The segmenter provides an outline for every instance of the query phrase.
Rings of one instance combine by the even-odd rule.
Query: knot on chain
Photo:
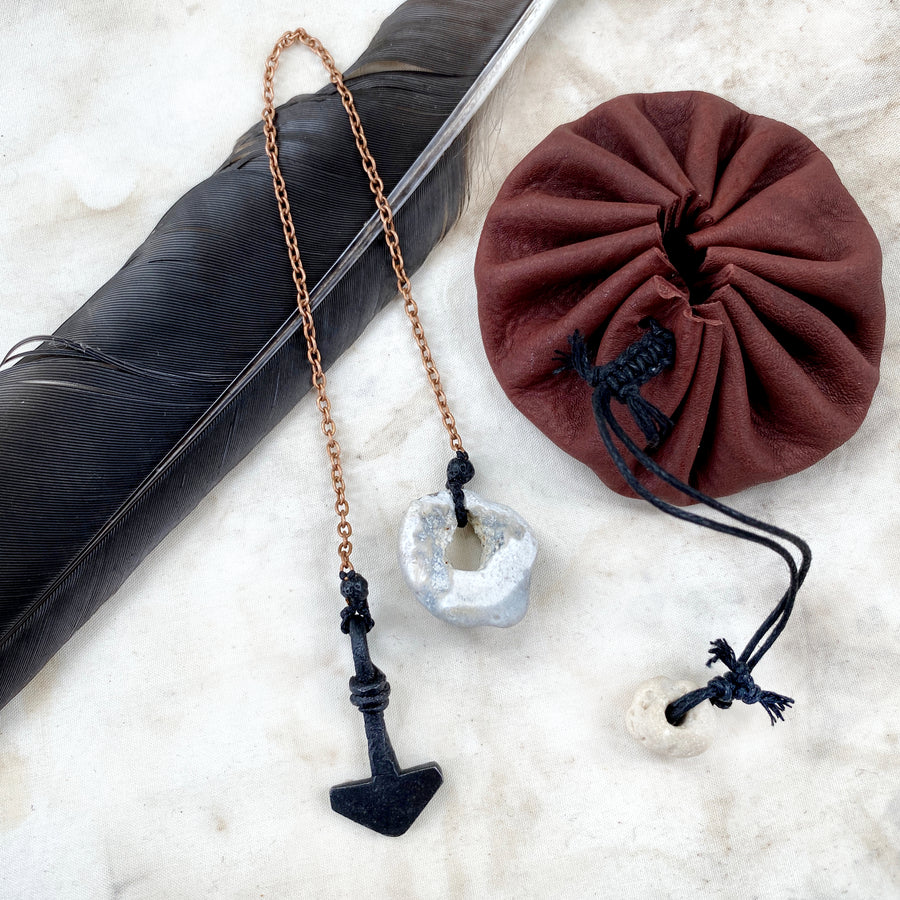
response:
[[[654,377],[672,365],[675,359],[675,339],[673,333],[652,319],[648,319],[646,332],[630,345],[615,359],[605,365],[594,366],[583,336],[577,329],[569,339],[570,353],[557,352],[557,358],[563,363],[555,372],[573,370],[594,389],[594,408],[597,413],[608,405],[610,397],[625,405],[647,442],[647,449],[655,449],[674,427],[671,419],[655,406],[640,395],[640,388]]]
[[[462,486],[472,480],[475,474],[475,470],[466,451],[458,450],[455,457],[448,463],[446,488],[450,491],[454,506],[454,510],[458,527],[463,529],[468,523],[468,517],[465,505],[464,491]]]
[[[351,694],[350,700],[353,705],[363,712],[382,712],[387,706],[389,702],[390,685],[385,676],[377,667],[373,667],[374,671],[372,679],[364,682],[355,676],[350,679],[349,683]]]
[[[374,621],[371,615],[368,604],[368,584],[365,578],[354,570],[347,572],[340,572],[341,581],[340,590],[347,603],[341,611],[341,631],[345,634],[349,633],[350,620],[354,617],[358,617],[364,622],[366,633],[374,627]]]
[[[756,684],[747,663],[736,658],[733,650],[726,640],[719,639],[711,643],[710,658],[707,662],[707,667],[719,661],[730,670],[725,675],[717,676],[710,680],[704,690],[707,694],[707,698],[714,706],[727,710],[735,699],[749,705],[759,703],[768,713],[772,726],[778,720],[783,720],[783,711],[794,704],[793,699],[770,691],[764,691]]]

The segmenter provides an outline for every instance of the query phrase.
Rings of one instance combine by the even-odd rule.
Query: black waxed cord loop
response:
[[[790,532],[742,513],[686,484],[664,469],[634,443],[613,414],[610,404],[613,398],[625,403],[648,442],[648,449],[653,449],[672,427],[671,419],[639,395],[639,387],[674,362],[674,335],[648,319],[648,330],[613,362],[602,366],[592,366],[583,340],[577,331],[570,340],[572,354],[564,357],[563,369],[573,369],[594,388],[592,404],[600,436],[615,466],[633,491],[656,507],[677,518],[768,547],[784,559],[789,571],[789,585],[779,602],[750,640],[739,658],[723,638],[713,642],[708,663],[721,662],[730,670],[724,675],[713,678],[705,687],[689,693],[670,704],[666,711],[668,722],[678,725],[690,709],[707,700],[721,708],[729,708],[733,700],[763,705],[773,724],[793,702],[792,698],[759,689],[750,673],[784,629],[792,611],[796,595],[806,576],[811,562],[811,552],[806,542]],[[648,471],[685,495],[742,524],[783,540],[797,548],[801,556],[800,566],[787,548],[768,537],[687,511],[663,500],[643,485],[629,467],[612,438],[610,429],[634,458]],[[626,382],[629,375],[634,379],[630,385]]]
[[[357,617],[364,623],[366,633],[374,627],[374,621],[369,610],[368,599],[368,584],[365,578],[354,570],[340,572],[341,585],[340,590],[348,604],[341,610],[341,631],[345,634],[349,634],[351,618]]]
[[[454,506],[454,511],[458,527],[465,528],[468,523],[468,515],[465,504],[465,498],[463,486],[474,478],[475,470],[466,451],[458,450],[455,457],[448,463],[446,488],[450,491]]]
[[[791,583],[779,603],[756,632],[740,657],[752,670],[782,631],[790,614],[796,594],[806,577],[811,561],[811,552],[806,542],[790,532],[740,512],[710,497],[682,482],[661,467],[634,444],[610,410],[607,400],[605,414],[610,426],[631,454],[650,472],[692,498],[737,521],[787,541],[797,547],[801,554],[801,563],[799,570],[792,553],[780,544],[761,535],[692,513],[663,501],[641,484],[627,466],[611,439],[603,421],[597,418],[602,437],[617,467],[632,489],[655,506],[676,517],[720,532],[742,538],[767,547],[784,559],[791,575]],[[758,646],[765,636],[765,642]]]

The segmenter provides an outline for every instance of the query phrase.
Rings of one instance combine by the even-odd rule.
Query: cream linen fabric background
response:
[[[479,469],[475,489],[521,511],[541,541],[530,614],[512,631],[457,631],[431,618],[403,589],[395,562],[395,527],[410,499],[441,487],[448,451],[399,303],[386,310],[331,372],[330,383],[346,464],[359,567],[373,585],[373,656],[395,685],[387,722],[402,765],[439,760],[447,783],[406,837],[386,840],[331,813],[327,787],[368,773],[361,718],[348,701],[349,645],[338,629],[332,502],[314,404],[307,399],[153,553],[119,592],[0,715],[0,895],[4,898],[449,898],[602,897],[880,898],[900,896],[900,605],[898,548],[900,196],[900,5],[894,0],[715,2],[711,0],[560,0],[492,107],[468,212],[413,281],[463,436]],[[479,342],[472,265],[483,216],[510,168],[553,127],[622,92],[701,88],[802,129],[828,154],[883,241],[889,317],[882,383],[861,432],[822,463],[795,477],[735,496],[736,506],[807,536],[816,558],[790,626],[758,672],[761,685],[797,698],[786,722],[773,729],[759,707],[717,713],[721,734],[709,752],[691,761],[649,757],[625,732],[622,717],[636,684],[657,673],[703,679],[707,641],[723,635],[741,647],[783,588],[783,568],[769,553],[674,522],[645,505],[616,497],[518,415],[495,383]],[[395,0],[117,3],[110,0],[5,0],[0,13],[0,345],[52,329],[116,271],[173,201],[215,168],[259,113],[262,63],[279,33],[302,23],[347,66],[364,47]],[[317,60],[297,51],[279,73],[279,99],[324,83]]]

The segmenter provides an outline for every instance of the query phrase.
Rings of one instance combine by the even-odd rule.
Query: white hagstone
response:
[[[678,726],[671,725],[666,718],[665,711],[669,704],[689,692],[697,689],[698,685],[686,680],[674,681],[665,677],[656,677],[645,682],[638,688],[625,717],[627,730],[644,746],[657,753],[672,757],[691,757],[703,753],[711,744],[715,729],[715,718],[711,705],[705,702],[690,710]]]
[[[489,625],[507,627],[518,623],[527,611],[531,572],[537,551],[537,543],[527,524],[516,512],[505,506],[485,500],[469,490],[465,490],[465,502],[469,520],[482,545],[482,555],[479,569],[471,571],[453,569],[445,557],[457,527],[451,493],[446,490],[417,499],[410,506],[401,524],[399,539],[400,567],[405,580],[416,597],[432,614],[454,625],[465,626]]]

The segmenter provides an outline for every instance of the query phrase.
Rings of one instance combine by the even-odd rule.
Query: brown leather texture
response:
[[[641,323],[650,316],[675,334],[676,362],[642,389],[642,394],[674,420],[674,429],[654,454],[659,465],[715,498],[804,470],[847,440],[862,423],[876,387],[885,326],[880,247],[874,232],[825,155],[804,134],[781,122],[744,112],[723,99],[700,91],[623,95],[552,131],[510,174],[487,215],[474,267],[484,348],[498,380],[513,403],[560,447],[589,466],[616,492],[633,495],[601,444],[591,406],[591,389],[572,371],[555,374],[572,333],[581,331],[598,365],[611,361],[644,332]],[[685,503],[684,497],[637,466],[640,481],[670,502]],[[636,442],[644,443],[623,405],[613,409]]]

